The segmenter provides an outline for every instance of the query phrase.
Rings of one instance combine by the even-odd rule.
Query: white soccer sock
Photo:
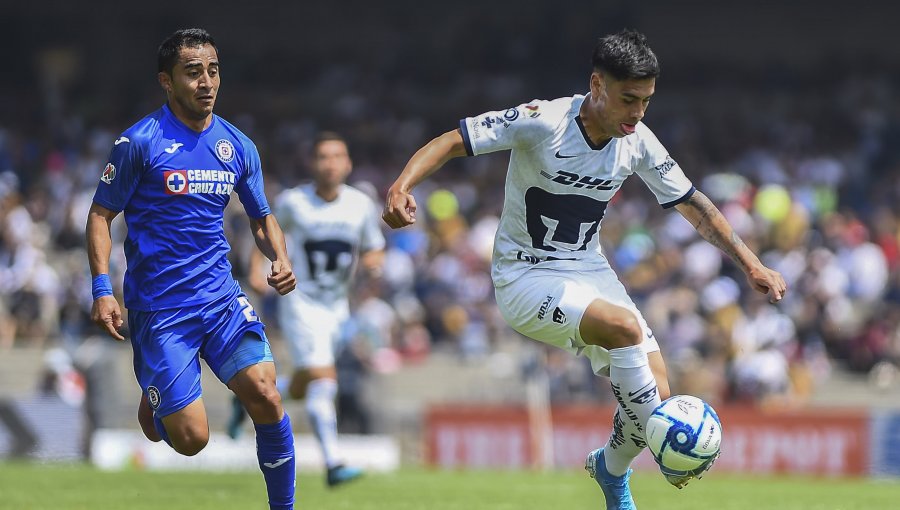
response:
[[[324,459],[327,468],[331,468],[339,464],[337,457],[337,431],[335,401],[337,390],[337,382],[332,379],[323,378],[311,381],[307,387],[305,407],[312,429],[321,446]]]
[[[649,365],[648,357],[639,344],[622,348],[610,349],[610,380],[614,394],[621,408],[623,421],[629,421],[633,422],[638,431],[641,438],[645,438],[645,428],[651,414],[661,402],[656,382]]]
[[[623,409],[618,405],[613,421],[613,431],[604,449],[604,454],[607,471],[616,476],[623,476],[633,461],[646,446],[644,436],[631,420],[625,419]]]

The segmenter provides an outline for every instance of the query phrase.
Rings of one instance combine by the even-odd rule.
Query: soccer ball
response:
[[[691,476],[699,474],[706,470],[719,454],[722,435],[721,422],[711,406],[699,398],[688,395],[678,395],[663,401],[653,412],[647,424],[646,431],[647,444],[664,474],[675,476]]]

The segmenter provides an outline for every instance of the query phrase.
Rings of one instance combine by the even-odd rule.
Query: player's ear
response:
[[[595,70],[591,75],[590,82],[590,90],[593,96],[598,97],[603,89],[604,88],[603,77],[600,71]]]
[[[158,81],[161,86],[167,93],[171,93],[172,89],[172,78],[168,73],[164,72],[158,72]]]

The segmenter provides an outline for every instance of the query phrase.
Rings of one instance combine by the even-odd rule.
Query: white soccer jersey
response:
[[[578,111],[586,96],[577,95],[550,101],[537,100],[503,111],[494,111],[460,120],[460,128],[469,156],[511,149],[506,181],[504,206],[494,245],[492,275],[496,287],[508,284],[533,265],[552,261],[552,267],[571,270],[588,270],[603,265],[598,233],[606,207],[625,179],[636,172],[651,190],[663,207],[671,207],[689,198],[695,189],[690,181],[648,127],[642,123],[637,124],[635,133],[621,138],[613,138],[601,146],[595,146],[584,130]]]
[[[329,305],[347,298],[348,287],[360,253],[384,248],[385,240],[380,229],[379,214],[372,200],[362,192],[348,185],[342,185],[335,200],[328,202],[317,195],[313,184],[307,184],[281,192],[276,199],[275,213],[285,234],[294,272],[298,280],[297,291],[322,304]],[[294,293],[290,293],[281,299],[290,301]]]

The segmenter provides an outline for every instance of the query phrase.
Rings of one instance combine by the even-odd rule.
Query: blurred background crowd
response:
[[[629,25],[646,32],[660,59],[663,72],[645,120],[698,188],[714,200],[746,243],[788,280],[788,297],[776,307],[749,288],[740,271],[675,212],[662,210],[636,176],[618,193],[601,225],[602,247],[661,342],[675,390],[716,400],[801,404],[834,369],[867,374],[875,385],[892,385],[900,362],[900,111],[897,54],[872,42],[814,48],[817,28],[798,28],[797,40],[812,38],[814,42],[750,41],[751,34],[726,35],[725,28],[692,42],[706,51],[718,41],[725,48],[693,56],[662,5],[658,14],[639,14],[621,4],[535,13],[509,2],[505,10],[464,2],[437,16],[414,8],[380,11],[359,2],[347,2],[347,11],[325,6],[288,7],[272,25],[233,30],[220,13],[187,12],[184,17],[101,14],[86,26],[69,26],[64,3],[37,41],[11,56],[12,72],[3,79],[0,131],[0,353],[23,346],[73,346],[97,332],[90,322],[90,276],[83,243],[86,214],[112,142],[121,131],[160,106],[164,97],[155,82],[155,45],[175,28],[202,24],[218,39],[223,79],[216,111],[248,134],[261,150],[268,197],[305,180],[310,140],[323,128],[346,135],[356,167],[349,181],[381,201],[387,188],[419,145],[456,126],[459,118],[526,102],[587,92],[590,53],[597,36]],[[507,154],[452,162],[416,190],[422,220],[415,228],[389,232],[386,264],[380,280],[359,280],[353,296],[354,318],[341,364],[349,393],[365,371],[396,371],[443,351],[476,363],[510,340],[526,342],[504,325],[496,309],[489,273],[491,247],[502,204]],[[605,390],[584,361],[549,349],[540,356],[555,401],[592,400]],[[252,242],[240,202],[234,199],[226,219],[235,275],[245,279]],[[113,283],[122,284],[124,223],[118,221],[112,260]],[[6,20],[0,38],[4,43],[37,37]],[[257,298],[273,338],[279,338],[270,295]],[[686,12],[679,20],[703,23],[702,13]]]

